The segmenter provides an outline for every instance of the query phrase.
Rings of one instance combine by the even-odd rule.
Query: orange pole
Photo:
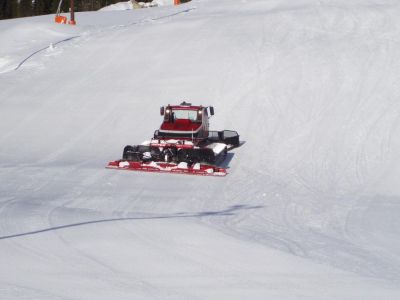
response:
[[[180,4],[180,0],[174,0],[174,5],[179,5]]]

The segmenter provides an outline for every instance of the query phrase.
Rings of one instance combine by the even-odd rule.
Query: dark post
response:
[[[69,24],[74,25],[76,24],[74,13],[74,0],[70,0],[70,19]]]

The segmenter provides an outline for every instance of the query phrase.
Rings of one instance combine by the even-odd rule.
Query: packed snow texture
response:
[[[76,13],[77,26],[55,24],[52,16],[0,21],[0,299],[400,299],[400,117],[400,3],[393,0],[269,0],[196,0],[184,5],[137,10]],[[121,158],[123,146],[148,140],[160,124],[159,106],[183,101],[215,106],[216,114],[210,121],[213,130],[236,129],[245,143],[228,156],[229,174],[223,178],[215,178],[117,171],[104,169],[108,161]]]
[[[106,6],[100,9],[99,11],[105,11],[126,10],[131,10],[135,8],[132,1],[123,1],[125,2],[120,2]],[[148,8],[166,5],[170,5],[174,4],[174,0],[153,0],[155,1],[148,2],[144,2],[136,1],[140,8]]]
[[[120,2],[113,4],[107,6],[100,9],[98,10],[101,11],[105,11],[122,10],[132,10],[133,8],[132,2],[130,1],[123,1],[125,2]]]

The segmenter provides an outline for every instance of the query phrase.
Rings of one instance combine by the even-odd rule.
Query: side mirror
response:
[[[214,114],[214,110],[213,106],[211,106],[209,107],[211,116],[215,115]]]
[[[164,111],[165,109],[163,105],[161,108],[160,106],[160,115],[163,116],[164,115]]]

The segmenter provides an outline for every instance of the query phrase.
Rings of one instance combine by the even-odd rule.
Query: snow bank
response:
[[[126,10],[130,10],[134,9],[133,5],[131,1],[127,1],[125,2],[121,2],[104,7],[99,10],[100,11],[111,11]],[[145,2],[137,1],[140,6],[144,8],[151,7],[168,5],[172,5],[174,4],[173,0],[155,0],[151,2]]]
[[[173,5],[174,5],[174,0],[154,0],[153,2],[157,3],[158,6]]]
[[[112,11],[125,10],[129,10],[133,9],[133,6],[131,1],[125,1],[127,2],[122,2],[116,3],[108,6],[102,7],[104,8],[99,9],[99,11]]]

